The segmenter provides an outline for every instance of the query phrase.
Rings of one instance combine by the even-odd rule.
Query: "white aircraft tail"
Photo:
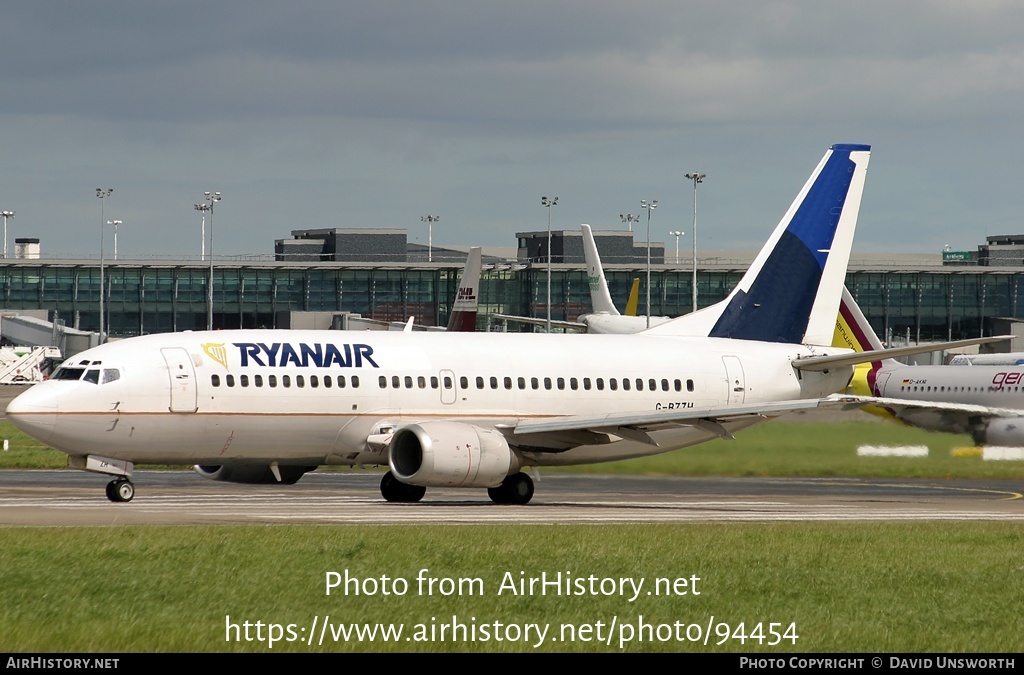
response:
[[[478,309],[479,284],[481,271],[481,247],[473,247],[469,249],[465,267],[461,276],[459,286],[447,327],[447,331],[464,332],[475,332]]]
[[[592,313],[603,313],[615,316],[620,315],[613,302],[609,291],[601,262],[591,228],[588,224],[582,224],[581,226],[588,281],[592,304]]]
[[[869,145],[837,144],[828,150],[738,285],[724,301],[650,329],[650,334],[693,335],[772,342],[831,345],[859,211],[870,153]]]

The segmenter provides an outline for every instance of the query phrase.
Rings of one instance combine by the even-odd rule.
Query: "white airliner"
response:
[[[243,482],[292,482],[319,465],[389,465],[380,489],[387,501],[418,501],[431,486],[485,488],[494,502],[525,504],[533,497],[533,481],[521,468],[601,462],[656,454],[722,437],[789,411],[816,407],[847,386],[854,364],[878,357],[831,346],[870,154],[869,145],[834,145],[826,153],[736,288],[720,303],[634,335],[603,335],[233,330],[150,335],[97,346],[65,362],[49,381],[34,386],[8,405],[7,418],[18,428],[69,455],[69,466],[114,475],[106,494],[113,501],[131,501],[135,488],[128,478],[136,463],[197,464],[213,478]]]
[[[977,445],[1024,447],[1024,366],[1007,364],[997,365],[967,365],[908,366],[889,358],[877,358],[871,362],[858,367],[849,389],[861,402],[873,404],[863,409],[918,427],[934,431],[970,434]],[[884,349],[880,341],[849,292],[844,291],[834,344],[848,347],[867,354]],[[958,341],[964,345],[1005,340],[1013,337],[1004,335],[981,339]],[[953,347],[959,343],[946,343]],[[1013,358],[1011,354],[1001,358]]]
[[[581,229],[592,307],[592,313],[580,315],[576,321],[551,320],[551,325],[560,329],[582,331],[600,334],[632,334],[669,321],[670,317],[654,317],[638,316],[632,314],[621,315],[613,303],[600,258],[590,225],[582,224]],[[547,325],[547,320],[543,318],[498,314],[493,314],[494,319],[541,325]],[[639,284],[633,284],[635,290]]]

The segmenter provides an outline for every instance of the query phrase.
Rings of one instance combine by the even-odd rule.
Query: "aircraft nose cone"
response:
[[[45,382],[34,386],[21,394],[8,404],[6,411],[7,420],[19,430],[43,442],[48,442],[53,432],[56,420],[57,406],[57,400],[55,392]]]

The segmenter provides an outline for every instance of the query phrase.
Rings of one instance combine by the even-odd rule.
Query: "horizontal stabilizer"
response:
[[[801,358],[794,361],[793,366],[799,370],[810,371],[822,371],[843,366],[848,366],[877,361],[884,359],[946,350],[956,348],[984,344],[1013,339],[1012,335],[1004,335],[955,341],[851,353],[836,355],[827,355]]]

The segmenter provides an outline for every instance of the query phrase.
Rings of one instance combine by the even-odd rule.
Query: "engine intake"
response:
[[[519,461],[500,432],[471,425],[441,421],[407,425],[397,430],[388,447],[389,466],[394,476],[405,483],[431,487],[493,487],[499,485],[505,477],[519,470]]]

